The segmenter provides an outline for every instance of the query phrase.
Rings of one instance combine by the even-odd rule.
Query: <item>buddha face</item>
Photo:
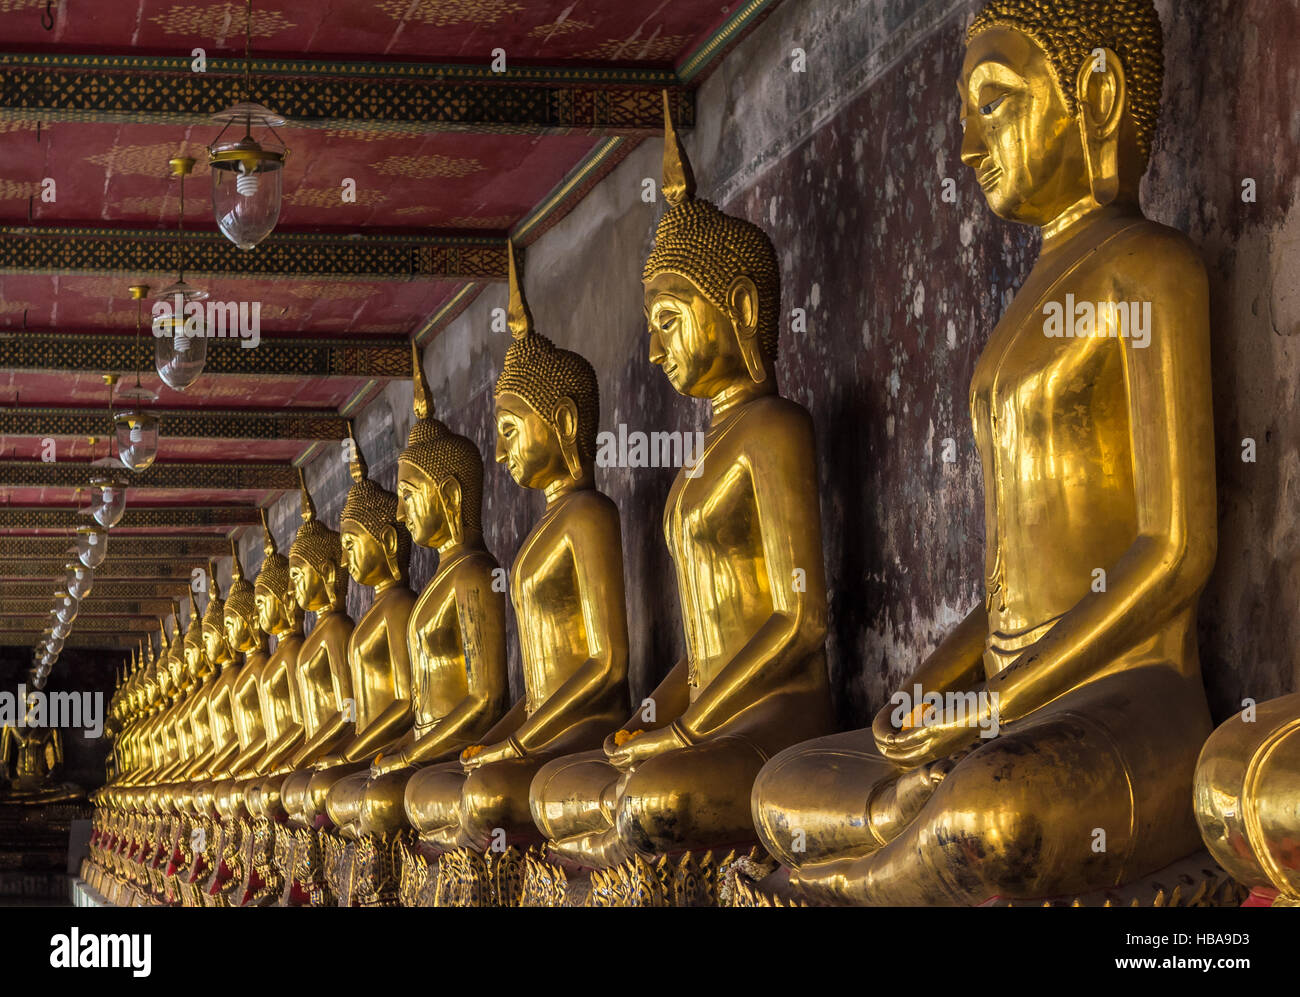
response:
[[[191,641],[187,639],[184,644],[183,659],[185,668],[190,675],[198,675],[202,667],[203,651],[201,644],[197,641]]]
[[[171,687],[171,677],[168,668],[161,668],[157,670],[156,679],[156,685],[154,688],[155,695],[159,698],[167,695]]]
[[[223,620],[227,642],[232,649],[238,651],[244,651],[250,649],[254,643],[254,636],[251,621],[236,612],[227,611]]]
[[[328,593],[325,580],[312,564],[300,555],[291,554],[289,558],[289,571],[293,597],[303,611],[315,611],[325,607],[329,603]]]
[[[1069,112],[1044,50],[1028,36],[1011,28],[997,27],[980,32],[969,43],[958,86],[964,130],[961,159],[974,170],[991,209],[1001,218],[1042,227],[1084,198],[1090,191],[1078,119]]]
[[[344,560],[350,575],[360,585],[374,586],[393,577],[383,544],[359,524],[351,520],[343,520],[341,524],[341,538]]]
[[[255,589],[255,602],[259,628],[269,634],[279,634],[291,625],[283,599],[264,585],[257,585]]]
[[[659,365],[677,392],[692,397],[714,397],[745,372],[744,362],[739,350],[732,318],[707,299],[689,278],[671,273],[659,273],[645,283],[644,305],[649,331],[649,358],[651,363]]]
[[[497,437],[495,460],[506,465],[514,480],[523,487],[540,489],[568,473],[558,439],[552,427],[522,398],[512,392],[503,392],[495,401]]]
[[[203,645],[205,655],[208,661],[218,665],[224,664],[228,658],[225,643],[225,638],[224,634],[209,626],[203,626]]]
[[[414,542],[424,547],[438,547],[450,538],[451,533],[443,501],[433,480],[412,464],[404,461],[399,463],[397,519],[405,525]]]
[[[189,666],[189,649],[187,644],[185,656],[168,657],[168,669],[173,687],[180,687],[184,681],[186,668]]]

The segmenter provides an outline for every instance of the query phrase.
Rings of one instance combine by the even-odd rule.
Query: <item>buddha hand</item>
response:
[[[473,745],[464,749],[460,757],[461,764],[468,772],[482,765],[525,757],[523,749],[512,736],[494,745]]]
[[[403,752],[397,752],[391,755],[378,754],[371,764],[370,771],[370,778],[373,779],[408,766]]]
[[[888,704],[877,715],[873,723],[873,730],[878,750],[889,760],[900,767],[909,768],[940,760],[974,746],[981,738],[982,733],[997,727],[989,713],[985,697],[981,697],[978,713],[974,716],[944,717],[934,718],[903,731],[893,728],[891,716],[895,708]]]
[[[690,742],[685,736],[677,721],[667,726],[646,732],[621,730],[607,737],[603,747],[610,764],[621,770],[626,770],[646,759],[667,751],[675,750],[689,746]]]

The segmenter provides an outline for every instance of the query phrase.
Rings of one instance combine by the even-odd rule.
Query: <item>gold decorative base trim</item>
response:
[[[236,885],[228,892],[232,905],[246,907],[271,905],[281,894],[284,883],[274,862],[274,828],[270,821],[263,817],[239,821],[239,836],[242,841],[239,863],[241,874]]]
[[[571,876],[561,865],[548,859],[540,850],[531,849],[525,857],[520,906],[539,907],[710,907],[725,906],[721,898],[726,888],[725,870],[737,862],[757,863],[760,852],[756,848],[739,855],[732,849],[720,857],[712,850],[699,854],[688,851],[678,856],[662,855],[651,861],[639,856],[606,870],[594,870],[584,875]]]
[[[522,905],[527,857],[512,845],[501,852],[491,851],[482,853],[462,847],[430,857],[421,852],[413,838],[398,841],[393,853],[395,863],[401,863],[397,874],[395,896],[398,905],[409,907],[516,907]]]
[[[1015,907],[1239,907],[1249,894],[1248,889],[1235,881],[1215,862],[1208,852],[1201,851],[1131,884],[1069,897],[1021,900],[997,898],[986,906]]]
[[[1199,852],[1143,879],[1121,887],[1062,897],[1025,899],[995,898],[982,905],[990,907],[1238,907],[1249,892],[1229,877],[1206,852]],[[751,863],[741,860],[726,867],[722,905],[736,907],[805,907],[817,905],[799,896],[797,888],[771,884],[766,878],[778,868],[775,862]]]
[[[353,844],[353,900],[358,907],[398,907],[404,858],[407,853],[406,844],[411,838],[410,832],[381,835],[365,834]]]
[[[319,830],[317,834],[320,847],[324,878],[328,893],[336,905],[342,907],[353,907],[353,871],[355,855],[355,843],[345,839],[333,831]],[[316,899],[313,894],[313,907]]]

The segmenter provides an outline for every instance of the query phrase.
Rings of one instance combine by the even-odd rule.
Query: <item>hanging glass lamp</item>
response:
[[[137,366],[135,387],[118,392],[119,406],[113,416],[119,459],[124,466],[133,471],[140,472],[151,466],[157,456],[159,423],[158,418],[145,410],[145,405],[156,397],[141,386],[139,370]],[[139,344],[141,321],[141,302],[150,289],[144,285],[133,285],[130,289],[131,296],[137,301],[137,348]]]
[[[184,179],[192,170],[195,161],[187,156],[170,159],[173,175],[180,178],[180,202],[177,249],[178,265],[178,280],[159,292],[154,309],[153,332],[155,339],[155,367],[162,381],[173,389],[183,391],[195,383],[202,374],[206,361],[207,341],[202,304],[209,294],[188,284],[184,277]]]
[[[77,528],[76,548],[78,557],[82,564],[92,569],[100,566],[106,557],[108,532],[99,526],[82,526]]]
[[[225,237],[243,250],[252,249],[273,230],[279,216],[282,198],[282,172],[289,151],[274,129],[286,124],[286,119],[275,112],[248,99],[251,91],[251,0],[246,0],[246,44],[243,101],[215,115],[212,120],[224,126],[208,148],[212,179],[213,210],[219,228]],[[254,137],[253,129],[270,133]],[[225,137],[233,125],[236,129],[232,137]],[[236,137],[240,128],[244,131],[242,137]]]

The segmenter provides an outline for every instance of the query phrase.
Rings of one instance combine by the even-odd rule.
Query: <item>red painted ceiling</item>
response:
[[[389,337],[410,335],[455,292],[459,284],[449,281],[343,281],[339,280],[203,278],[187,275],[187,282],[208,292],[213,301],[258,302],[263,346],[267,337],[324,338],[373,332]],[[174,272],[117,277],[46,274],[0,274],[0,331],[21,329],[25,311],[28,330],[70,332],[104,331],[134,335],[137,307],[127,292],[131,283],[145,283],[156,293],[177,280]],[[150,302],[146,300],[140,309],[143,333],[150,351],[154,348],[150,331]],[[250,373],[255,373],[257,349],[247,349]]]
[[[516,223],[595,147],[591,136],[446,133],[403,135],[287,127],[276,130],[290,150],[283,176],[284,198],[277,231],[439,229],[504,231]],[[179,211],[179,181],[171,178],[169,159],[184,154],[196,159],[195,172],[185,181],[187,227],[213,230],[210,191],[212,181],[205,150],[222,129],[220,125],[182,127],[162,125],[67,122],[42,125],[38,142],[35,124],[11,124],[0,145],[0,224],[26,224],[30,197],[33,222],[40,224],[98,226],[112,224],[175,230]],[[356,202],[344,202],[341,187],[346,177],[355,181]],[[55,178],[54,202],[42,201],[42,180]]]
[[[446,63],[485,66],[499,47],[513,66],[558,67],[561,83],[580,67],[671,70],[699,47],[741,6],[737,0],[253,0],[253,56],[314,61]],[[278,130],[289,150],[278,231],[334,234],[504,234],[532,212],[603,140],[595,134],[499,134],[487,129],[406,134],[289,125]],[[0,225],[175,230],[180,184],[169,176],[168,159],[187,154],[198,163],[185,185],[186,230],[214,231],[205,148],[220,131],[216,125],[173,126],[138,122],[36,122],[0,120]],[[411,336],[465,285],[460,280],[236,279],[189,275],[216,300],[260,301],[263,344],[247,353],[247,373],[206,375],[184,394],[163,387],[146,359],[142,384],[157,394],[158,409],[356,411],[384,382],[366,377],[259,375],[257,360],[281,338],[314,339]],[[199,46],[211,57],[243,56],[244,3],[233,0],[56,0],[54,31],[46,32],[39,23],[46,0],[0,0],[0,52],[188,57]],[[134,282],[162,289],[176,273],[94,275],[45,273],[0,274],[0,335],[133,335],[137,311],[126,290]],[[107,390],[93,361],[74,372],[0,370],[0,410],[79,408],[106,413]],[[283,464],[302,459],[314,445],[302,440],[169,437],[164,416],[157,465],[210,461]],[[266,506],[276,497],[271,491],[128,488],[128,509],[197,509],[223,505]],[[239,533],[248,527],[115,527],[110,541],[118,556],[145,557],[151,536]],[[87,500],[70,487],[0,486],[0,508],[76,508]],[[38,437],[0,435],[0,461],[38,461],[43,455]],[[106,443],[61,437],[58,460],[90,463],[105,454]],[[6,539],[37,531],[0,528],[0,577],[20,577],[2,550]],[[355,203],[340,196],[345,178],[356,181]],[[55,200],[42,200],[42,180],[55,179]],[[142,341],[150,358],[154,345],[147,326]],[[209,343],[209,349],[239,349],[230,343]],[[27,639],[0,633],[0,644]],[[94,610],[79,629],[93,630]],[[67,535],[68,530],[40,530],[40,535]]]
[[[322,59],[343,57],[356,60],[489,61],[493,48],[505,49],[508,59],[528,63],[616,63],[628,65],[672,66],[716,28],[736,5],[713,0],[333,0],[253,0],[252,41],[254,56]],[[59,0],[54,30],[47,33],[39,23],[41,0],[11,0],[0,6],[0,34],[11,51],[27,49],[188,55],[195,46],[204,46],[209,56],[244,54],[244,3],[206,0]]]

